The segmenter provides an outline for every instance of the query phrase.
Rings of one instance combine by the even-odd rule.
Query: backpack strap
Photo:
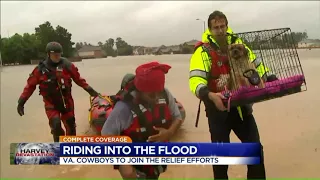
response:
[[[153,128],[151,123],[147,121],[146,117],[144,113],[141,109],[145,108],[144,106],[139,104],[133,103],[131,103],[131,107],[133,112],[137,115],[140,127],[144,127],[146,128],[143,132],[140,128],[140,132],[141,132],[144,139],[152,135],[152,130]],[[160,106],[159,109],[159,118],[154,120],[161,121],[161,123],[164,119],[165,121],[165,108],[164,106]],[[165,99],[166,103],[164,104],[168,105],[169,103],[168,95],[166,91],[164,89],[163,94],[163,96],[161,96]],[[147,110],[146,108],[145,110]]]
[[[163,93],[163,95],[167,105],[169,105],[169,100],[168,95],[166,90],[164,90]]]
[[[194,52],[205,43],[201,42],[203,41],[199,41],[195,44],[194,48]]]
[[[142,138],[141,140],[142,142],[146,142],[147,138],[151,135],[152,135],[152,125],[148,122],[146,117],[143,112],[142,113],[141,107],[146,108],[141,105],[133,103],[131,103],[131,108],[133,112],[137,115],[139,124],[141,128],[142,127],[146,128],[145,129],[141,129],[140,127],[140,132],[142,134]]]

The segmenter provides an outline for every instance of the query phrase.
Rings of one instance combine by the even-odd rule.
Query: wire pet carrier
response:
[[[306,83],[304,75],[294,41],[291,32],[290,28],[283,28],[279,29],[274,29],[234,34],[240,38],[247,47],[251,49],[255,56],[255,60],[251,63],[249,59],[250,54],[241,45],[237,44],[231,45],[228,49],[229,63],[231,68],[230,73],[228,87],[224,92],[229,99],[224,103],[229,103],[228,106],[237,106],[250,103],[255,103],[281,97],[307,90]],[[261,69],[266,72],[264,75],[258,73]],[[264,68],[258,65],[263,62]]]

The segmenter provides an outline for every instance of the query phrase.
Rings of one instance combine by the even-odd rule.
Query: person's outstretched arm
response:
[[[73,64],[75,63],[69,62],[69,67],[68,67],[71,74],[72,78],[77,85],[81,87],[86,91],[92,96],[94,97],[99,95],[99,93],[94,90],[86,81],[80,74],[77,67]]]

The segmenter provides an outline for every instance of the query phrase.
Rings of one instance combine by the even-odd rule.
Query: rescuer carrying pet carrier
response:
[[[262,62],[258,63],[255,63],[255,54],[245,45],[244,45],[241,39],[234,36],[231,30],[228,26],[228,22],[226,17],[221,11],[215,11],[209,15],[208,22],[208,29],[203,35],[203,40],[196,45],[194,54],[192,56],[190,62],[190,68],[189,83],[190,89],[194,95],[200,99],[197,122],[199,118],[200,106],[201,101],[205,103],[206,114],[209,124],[209,128],[212,142],[230,142],[230,132],[232,129],[242,142],[255,142],[260,143],[259,132],[253,115],[252,114],[252,105],[244,105],[240,107],[232,107],[228,113],[227,109],[222,100],[226,98],[225,94],[221,94],[218,89],[225,87],[226,83],[223,77],[226,77],[230,70],[228,63],[227,51],[230,44],[243,44],[249,53],[250,60],[256,64],[256,70],[261,77],[267,79],[266,74],[268,68],[264,66]],[[265,179],[265,168],[263,162],[260,165],[248,166],[248,178]],[[213,173],[215,179],[228,179],[227,170],[228,172],[228,166],[217,166],[213,165]],[[263,151],[262,153],[262,160],[263,158]]]
[[[115,105],[107,120],[106,120],[101,132],[102,135],[125,135],[131,137],[134,142],[168,142],[172,136],[180,126],[182,122],[181,114],[172,94],[165,87],[165,75],[171,67],[165,64],[161,64],[157,62],[151,62],[139,66],[136,70],[136,74],[132,81],[128,82],[122,90],[117,93],[117,97],[119,100]],[[114,167],[118,169],[123,179],[135,178],[158,179],[158,178],[162,172],[166,171],[167,165],[137,165],[133,166],[129,165],[119,165]]]
[[[76,135],[76,126],[74,110],[74,101],[71,92],[72,80],[78,85],[88,92],[92,96],[97,96],[100,94],[87,84],[86,80],[81,77],[76,66],[65,58],[61,57],[62,51],[62,46],[56,42],[49,42],[46,47],[47,58],[39,63],[33,70],[29,76],[27,82],[27,84],[24,88],[23,92],[20,96],[18,103],[17,110],[20,116],[24,116],[24,105],[33,93],[37,85],[39,85],[40,95],[42,95],[47,117],[48,117],[52,135],[55,142],[59,142],[59,136],[70,135]],[[62,129],[61,122],[63,122],[66,132]]]

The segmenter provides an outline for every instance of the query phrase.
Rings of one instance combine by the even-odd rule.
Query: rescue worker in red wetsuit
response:
[[[233,131],[242,142],[246,142],[261,143],[258,128],[253,114],[252,104],[247,104],[240,107],[231,107],[229,113],[223,102],[226,97],[221,92],[227,81],[224,81],[222,77],[226,77],[230,70],[228,62],[227,51],[229,44],[242,44],[248,51],[250,61],[255,64],[256,70],[260,77],[268,81],[272,81],[276,79],[275,75],[270,74],[269,70],[242,41],[241,39],[234,35],[228,25],[228,21],[225,15],[219,11],[215,11],[208,16],[208,31],[205,32],[201,43],[197,44],[195,51],[191,58],[190,62],[189,85],[190,89],[195,96],[205,103],[205,107],[206,115],[208,119],[209,130],[212,142],[221,142],[230,143],[230,132]],[[248,165],[247,179],[266,179],[265,168],[263,160],[263,149],[261,155],[262,159],[262,163],[258,165]],[[213,165],[213,173],[215,179],[228,179],[228,165]]]
[[[117,101],[112,111],[105,122],[101,132],[102,135],[125,135],[131,137],[133,142],[167,142],[180,126],[182,122],[181,114],[173,96],[167,88],[165,88],[165,75],[171,67],[165,64],[161,64],[157,62],[150,62],[137,67],[135,76],[132,81],[128,82],[124,88],[117,93]],[[119,165],[114,168],[118,169],[123,179],[134,179],[138,178],[157,179],[162,172],[166,171],[166,165],[134,165]]]
[[[49,123],[54,142],[59,142],[59,136],[70,135],[76,135],[76,126],[74,110],[74,101],[71,92],[72,80],[78,85],[88,92],[93,97],[100,95],[91,87],[87,84],[86,80],[81,77],[76,66],[65,58],[61,56],[62,52],[62,46],[56,42],[49,42],[46,47],[47,58],[40,62],[38,66],[34,68],[27,81],[27,83],[18,101],[17,111],[20,116],[24,116],[24,106],[35,90],[37,85],[39,85],[40,95],[42,95],[46,114],[49,120]],[[61,121],[63,122],[66,132],[64,130],[61,125]]]

